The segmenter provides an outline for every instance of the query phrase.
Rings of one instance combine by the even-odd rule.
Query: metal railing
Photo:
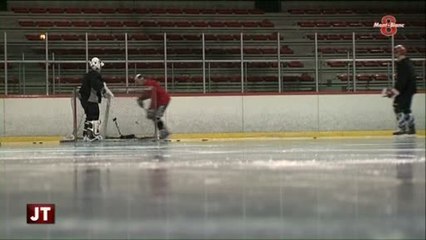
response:
[[[204,33],[201,34],[201,59],[172,59],[168,58],[168,44],[167,33],[163,33],[163,59],[129,59],[129,47],[128,34],[124,32],[124,60],[103,60],[107,63],[125,63],[125,80],[124,87],[129,87],[129,68],[130,64],[144,63],[160,63],[164,64],[163,74],[164,78],[164,84],[166,89],[170,88],[168,64],[187,63],[201,63],[202,81],[202,93],[207,93],[209,84],[211,83],[210,74],[210,64],[217,63],[236,63],[240,65],[240,79],[239,92],[243,93],[247,92],[246,86],[248,74],[248,63],[276,63],[276,69],[272,71],[277,80],[275,83],[277,87],[275,91],[280,93],[287,91],[284,87],[283,76],[288,73],[293,73],[298,70],[289,70],[284,68],[283,64],[294,61],[307,62],[313,63],[314,68],[301,68],[303,72],[310,72],[314,73],[314,82],[311,91],[320,92],[321,75],[336,72],[320,68],[323,63],[337,61],[347,63],[347,71],[349,77],[349,71],[352,70],[352,85],[350,89],[347,85],[348,90],[355,92],[358,90],[358,82],[356,78],[358,70],[356,66],[356,62],[363,61],[387,61],[391,63],[391,68],[387,67],[388,76],[392,78],[392,84],[394,83],[395,61],[392,51],[389,57],[369,59],[365,58],[357,58],[356,53],[357,44],[355,31],[352,34],[352,49],[348,50],[346,58],[320,58],[318,35],[316,32],[313,44],[314,52],[308,59],[293,57],[289,57],[281,53],[281,48],[282,42],[280,33],[276,33],[276,43],[271,42],[277,49],[276,56],[269,55],[256,58],[247,58],[244,52],[245,44],[244,35],[241,31],[239,41],[240,58],[230,59],[207,59],[206,54],[206,42]],[[8,52],[8,35],[4,31],[4,40],[3,44],[4,54],[4,58],[1,62],[4,66],[4,81],[3,94],[6,95],[10,94],[10,84],[8,68],[9,64],[18,64],[23,67],[19,67],[19,86],[24,87],[19,92],[25,94],[29,86],[26,81],[27,71],[26,64],[38,63],[44,64],[45,72],[45,80],[43,85],[45,95],[56,94],[58,89],[55,79],[62,74],[61,64],[68,63],[82,63],[86,65],[86,71],[88,71],[89,51],[89,42],[88,33],[85,33],[85,54],[84,59],[78,60],[71,60],[61,59],[53,53],[49,56],[50,48],[49,33],[44,33],[44,60],[37,60],[27,59],[23,51],[20,59],[10,59]],[[417,74],[422,76],[424,86],[426,86],[425,79],[425,58],[412,58],[413,61],[422,61],[422,72]],[[394,38],[390,37],[388,46],[392,49],[394,44]],[[174,76],[174,70],[172,66],[171,76]],[[350,51],[353,55],[350,59]],[[48,81],[52,77],[52,82]]]

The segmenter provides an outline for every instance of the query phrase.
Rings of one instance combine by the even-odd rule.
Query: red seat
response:
[[[129,14],[133,13],[133,9],[129,8],[118,8],[116,9],[117,13],[124,14]]]
[[[256,48],[244,48],[243,50],[244,54],[260,54],[262,53],[260,49]]]
[[[88,23],[85,21],[73,21],[71,22],[74,27],[89,27]]]
[[[206,22],[202,21],[193,21],[192,24],[192,26],[196,27],[205,28],[203,27],[207,27],[210,25]]]
[[[168,8],[170,9],[166,9],[166,12],[170,14],[181,14],[183,13],[182,9],[176,8]]]
[[[300,81],[300,76],[294,75],[285,75],[281,78],[283,78],[283,82],[293,82]]]
[[[233,28],[237,28],[242,27],[242,24],[240,22],[236,21],[229,21],[225,22],[225,25],[228,27]]]
[[[36,21],[35,24],[39,27],[53,27],[54,25],[52,22],[48,21]]]
[[[20,26],[25,27],[34,27],[36,26],[36,22],[27,20],[19,20],[19,22],[18,22]]]
[[[381,48],[368,48],[368,51],[371,53],[375,54],[384,53],[384,50]]]
[[[123,24],[127,27],[139,27],[139,22],[137,21],[123,21]]]
[[[337,12],[339,14],[352,14],[355,12],[353,10],[349,9],[338,9]]]
[[[347,54],[348,50],[347,48],[334,48],[336,52],[336,53],[343,54]]]
[[[274,25],[271,21],[267,20],[262,20],[259,24],[260,27],[269,28],[274,27]]]
[[[166,10],[167,9],[159,8],[154,8],[149,11],[153,14],[165,14],[167,13]]]
[[[221,14],[228,14],[229,15],[233,13],[233,10],[231,9],[218,9],[217,8],[216,13]]]
[[[307,14],[321,14],[321,10],[317,9],[306,9],[305,12]]]
[[[123,23],[120,21],[107,21],[106,24],[107,26],[112,27],[123,27]]]
[[[96,14],[98,13],[98,9],[96,8],[83,8],[80,10],[84,13],[89,14]]]
[[[352,34],[340,34],[340,38],[343,40],[352,40]]]
[[[170,21],[159,21],[157,22],[158,26],[163,27],[174,27],[174,22]]]
[[[143,27],[157,27],[157,22],[153,21],[141,21],[140,25]]]
[[[300,80],[303,81],[314,81],[314,78],[308,74],[306,73],[304,73],[300,76]]]
[[[291,68],[303,68],[304,66],[304,64],[302,62],[298,61],[290,61],[292,62],[288,62],[287,66]]]
[[[336,76],[338,77],[337,78],[342,81],[345,81],[352,80],[352,76],[350,75],[344,74],[340,74]]]
[[[235,9],[231,11],[235,14],[242,15],[244,14],[245,15],[249,14],[249,10],[247,9]]]
[[[81,13],[81,9],[79,8],[65,8],[65,12],[71,14],[79,14]]]
[[[305,13],[303,9],[290,9],[287,11],[291,14],[304,14]]]
[[[183,37],[185,40],[194,41],[201,40],[201,36],[199,35],[188,34],[184,34]]]
[[[198,9],[183,9],[183,12],[187,14],[199,14],[200,12],[200,10]]]
[[[376,61],[366,61],[362,62],[365,67],[378,67],[381,65]]]
[[[313,22],[298,22],[297,24],[301,27],[314,27],[317,25]]]
[[[277,51],[277,49],[271,48],[261,48],[260,51],[264,54],[275,54],[279,53]]]
[[[340,35],[338,34],[330,34],[325,36],[327,40],[340,40]]]
[[[65,9],[61,8],[56,8],[50,7],[52,8],[47,8],[47,12],[55,14],[60,14],[65,12]]]
[[[287,47],[281,47],[280,52],[282,54],[293,54],[294,53],[293,50]]]
[[[116,9],[112,8],[100,8],[97,10],[101,13],[106,14],[112,14],[116,12]]]
[[[258,23],[256,22],[247,21],[243,21],[242,23],[241,21],[242,26],[246,28],[253,28],[258,27]]]
[[[216,14],[216,11],[213,9],[200,9],[200,13],[205,14]]]
[[[426,48],[424,47],[417,47],[417,51],[421,53],[425,53],[426,52]]]
[[[384,35],[379,33],[380,34],[374,34],[372,35],[374,39],[381,40],[386,40],[390,38]]]
[[[79,40],[79,36],[75,34],[65,34],[61,35],[62,39],[68,41],[75,41]]]
[[[332,21],[330,22],[331,26],[336,27],[347,27],[347,25],[345,21]]]
[[[356,35],[356,38],[362,40],[372,40],[374,39],[372,35],[370,34],[360,34]]]
[[[192,50],[188,48],[176,48],[175,51],[176,54],[184,55],[188,55],[192,54]]]
[[[331,25],[329,22],[325,21],[316,21],[315,24],[316,27],[330,27]]]
[[[103,21],[89,21],[88,24],[92,27],[106,27],[106,23]]]
[[[48,40],[51,41],[58,41],[62,40],[61,35],[55,34],[49,34],[48,36]]]
[[[328,65],[331,67],[346,67],[346,63],[344,62],[333,62],[329,61],[331,62],[327,62],[327,66]]]
[[[327,14],[325,15],[331,14],[329,15],[336,14],[337,14],[337,10],[335,9],[322,9],[322,14]]]
[[[187,28],[192,26],[192,24],[188,21],[178,21],[173,24],[177,27],[182,27]]]
[[[407,39],[415,40],[419,40],[422,39],[422,35],[420,34],[406,34],[404,35],[408,38]]]
[[[115,39],[116,38],[112,35],[108,34],[98,34],[97,36],[99,40],[106,41],[111,41]]]
[[[208,41],[216,41],[217,39],[215,35],[213,34],[205,34],[205,40]]]
[[[375,74],[374,77],[375,80],[378,81],[388,81],[388,76],[385,74]]]
[[[134,9],[134,12],[138,14],[148,14],[150,13],[150,9],[144,8],[138,8]]]
[[[12,7],[11,10],[16,13],[29,13],[29,12],[28,8],[20,7]]]
[[[175,41],[179,41],[184,39],[183,38],[181,35],[177,34],[167,34],[167,39]]]
[[[356,21],[348,21],[347,24],[347,26],[352,27],[361,27],[364,25],[360,22]]]
[[[151,38],[149,39],[154,40],[158,40],[156,41],[160,40],[163,40],[164,39],[163,35],[156,34],[152,34],[148,36]]]
[[[320,52],[324,54],[333,54],[337,51],[333,48],[320,48],[319,51]]]
[[[209,24],[208,25],[211,27],[226,27],[224,22],[216,21],[211,21],[207,23]]]
[[[39,14],[48,12],[47,11],[46,8],[29,8],[29,10],[31,13],[35,13]]]
[[[25,36],[27,40],[33,41],[37,41],[40,40],[40,36],[37,34],[26,34]]]
[[[72,25],[70,21],[54,21],[54,25],[57,27],[71,27]]]
[[[216,35],[217,39],[221,41],[231,41],[235,40],[235,36],[230,34],[220,34]]]
[[[357,74],[356,77],[357,80],[362,81],[370,81],[371,79],[371,75],[367,74]]]
[[[149,40],[149,36],[144,34],[134,34],[129,38],[136,40]]]

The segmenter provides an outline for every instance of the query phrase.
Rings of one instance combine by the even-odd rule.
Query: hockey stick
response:
[[[113,120],[117,129],[121,139],[130,139],[135,138],[135,135],[134,134],[124,135],[121,133],[117,120],[116,116],[115,118],[114,116]]]

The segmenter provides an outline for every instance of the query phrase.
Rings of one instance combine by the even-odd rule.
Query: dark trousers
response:
[[[99,109],[99,105],[98,103],[88,102],[84,100],[81,100],[81,104],[84,110],[86,117],[86,121],[90,121],[99,120],[99,116],[100,114]]]
[[[393,104],[394,111],[397,115],[399,113],[410,114],[411,112],[411,107],[412,99],[414,94],[402,94],[395,97]]]

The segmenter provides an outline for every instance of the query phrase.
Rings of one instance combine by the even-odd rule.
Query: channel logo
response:
[[[27,220],[27,224],[54,224],[55,222],[55,204],[27,204],[27,210],[26,214]]]

